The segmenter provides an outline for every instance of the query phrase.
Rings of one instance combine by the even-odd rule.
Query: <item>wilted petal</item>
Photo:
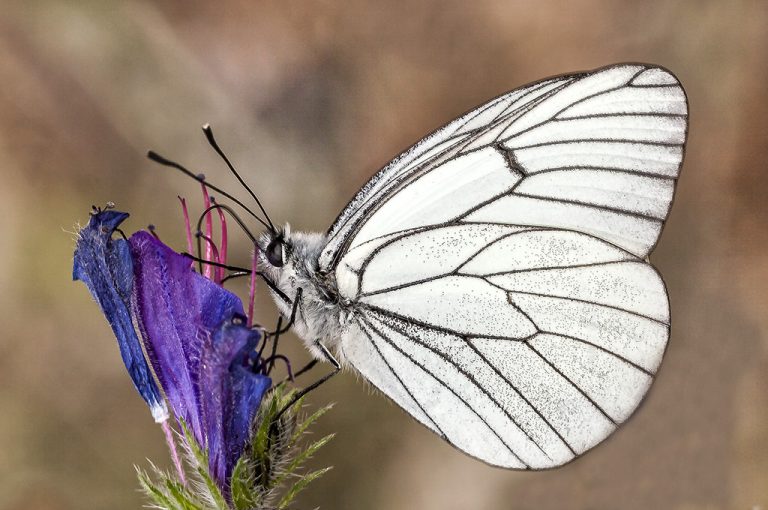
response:
[[[160,392],[152,376],[131,319],[130,310],[130,298],[133,287],[133,267],[128,243],[123,239],[112,239],[113,231],[130,215],[126,213],[112,210],[106,210],[93,213],[89,222],[79,233],[74,256],[73,279],[83,281],[101,308],[118,340],[121,356],[135,386],[142,397],[149,406],[155,420],[161,422],[168,418],[168,412]]]

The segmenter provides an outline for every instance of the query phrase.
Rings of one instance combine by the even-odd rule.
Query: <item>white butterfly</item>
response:
[[[654,65],[620,64],[590,72],[547,79],[497,97],[429,135],[381,170],[356,194],[325,235],[287,231],[263,235],[264,269],[284,295],[272,292],[283,316],[290,316],[295,301],[295,328],[316,358],[347,366],[359,373],[421,423],[464,452],[492,465],[520,469],[544,469],[567,463],[602,441],[632,414],[651,385],[667,345],[670,320],[665,284],[647,258],[657,241],[670,208],[687,136],[687,103],[683,89],[671,73]]]

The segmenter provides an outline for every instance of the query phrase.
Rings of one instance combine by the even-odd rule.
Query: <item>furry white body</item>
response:
[[[328,238],[320,233],[291,232],[287,226],[285,232],[285,244],[291,248],[285,264],[281,267],[273,267],[264,256],[264,249],[260,250],[260,267],[275,284],[292,302],[288,303],[275,292],[270,292],[282,316],[287,319],[290,317],[298,289],[303,289],[297,310],[293,329],[302,340],[312,355],[318,360],[327,361],[324,355],[317,347],[316,342],[320,341],[337,355],[337,359],[343,363],[343,356],[338,347],[351,311],[351,303],[343,303],[338,294],[336,282],[332,274],[325,276],[318,271],[318,257]],[[267,235],[261,239],[261,244],[266,247],[270,239]]]

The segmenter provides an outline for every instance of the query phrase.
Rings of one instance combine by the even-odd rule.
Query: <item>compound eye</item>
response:
[[[269,244],[266,250],[266,256],[270,264],[276,267],[282,267],[284,264],[284,246],[282,240],[279,238],[274,238]]]

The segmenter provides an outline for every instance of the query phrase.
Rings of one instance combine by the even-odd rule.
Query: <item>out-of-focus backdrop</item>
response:
[[[687,156],[670,219],[652,259],[667,281],[674,315],[671,342],[657,380],[639,413],[606,443],[565,468],[544,472],[510,472],[488,467],[452,449],[347,373],[310,396],[310,406],[338,402],[317,430],[339,434],[314,462],[336,467],[302,496],[298,508],[349,509],[768,509],[768,206],[768,3],[761,1],[425,1],[271,2],[3,0],[0,29],[0,510],[136,509],[143,505],[132,466],[167,458],[161,434],[125,374],[112,333],[82,284],[70,282],[74,228],[87,221],[89,207],[111,201],[132,213],[127,232],[154,222],[166,242],[184,247],[176,194],[197,200],[197,185],[144,159],[147,148],[154,148],[244,196],[203,138],[199,126],[210,121],[220,141],[277,220],[302,229],[325,230],[351,196],[380,166],[426,133],[489,98],[538,78],[623,61],[652,62],[673,69],[688,91],[691,119]],[[233,249],[236,262],[246,263],[248,247],[241,238]],[[262,295],[258,314],[266,323],[276,312]],[[293,336],[285,346],[297,363],[305,356]]]

